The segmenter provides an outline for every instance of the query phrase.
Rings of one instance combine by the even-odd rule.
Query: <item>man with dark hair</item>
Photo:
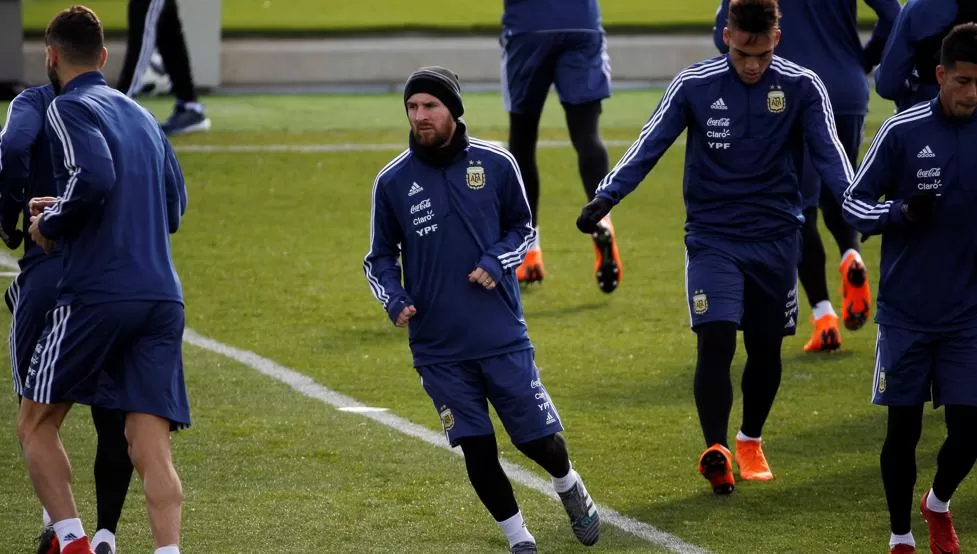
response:
[[[598,542],[600,519],[594,503],[570,462],[560,417],[540,378],[521,305],[516,272],[534,235],[528,202],[517,163],[505,149],[468,136],[459,81],[453,72],[439,66],[417,69],[407,80],[403,97],[410,126],[409,148],[384,167],[374,181],[371,218],[370,248],[363,265],[371,290],[396,327],[408,326],[413,363],[439,415],[449,445],[461,447],[472,486],[505,535],[512,553],[537,553],[536,541],[527,529],[509,481],[499,461],[497,443],[486,403],[491,402],[516,447],[548,472],[578,540],[588,546]]]
[[[45,33],[47,72],[58,94],[47,109],[45,133],[49,138],[59,196],[30,199],[30,238],[46,252],[62,249],[63,271],[56,302],[34,352],[24,383],[17,425],[19,439],[35,491],[50,515],[63,554],[92,553],[76,508],[70,485],[70,465],[59,436],[60,426],[74,402],[125,412],[125,429],[131,461],[142,478],[157,554],[178,554],[182,488],[172,462],[170,432],[191,425],[181,355],[184,314],[181,285],[172,261],[168,234],[176,232],[188,202],[180,167],[159,125],[145,109],[106,84],[100,70],[106,59],[101,22],[90,9],[75,5],[54,16]]]
[[[782,18],[780,24],[783,34],[776,54],[813,71],[822,79],[831,99],[837,133],[853,166],[857,165],[869,99],[869,90],[866,75],[879,61],[887,38],[900,9],[898,0],[865,0],[879,18],[869,41],[863,46],[859,38],[857,12],[858,0],[780,0]],[[859,330],[869,318],[872,303],[866,268],[860,254],[861,242],[857,232],[844,221],[839,203],[821,180],[805,148],[799,170],[803,202],[802,248],[798,270],[800,283],[805,291],[813,313],[814,334],[804,347],[807,352],[834,351],[842,346],[839,318],[830,300],[826,271],[826,253],[818,229],[818,209],[820,205],[825,225],[838,245],[843,296],[841,320],[848,330]],[[717,19],[714,40],[722,53],[729,51],[721,37],[730,0],[723,0]]]
[[[599,186],[595,199],[584,207],[576,224],[581,231],[591,233],[596,223],[639,185],[683,130],[688,130],[684,192],[687,214],[685,229],[687,295],[692,329],[697,334],[698,348],[694,387],[695,399],[706,447],[699,460],[699,469],[717,494],[731,494],[735,485],[727,442],[728,422],[733,400],[730,370],[740,328],[748,356],[742,382],[744,419],[736,438],[736,460],[743,480],[768,480],[774,478],[761,447],[761,433],[780,385],[782,337],[796,333],[796,274],[802,208],[795,155],[805,145],[823,181],[839,198],[850,182],[852,168],[838,138],[827,90],[815,73],[773,54],[781,36],[777,0],[732,0],[723,34],[730,54],[694,64],[674,78],[639,137]]]
[[[536,155],[540,119],[550,87],[555,84],[565,115],[570,138],[577,155],[578,169],[588,200],[592,199],[598,182],[608,172],[609,164],[607,151],[599,135],[599,119],[602,109],[602,101],[610,96],[611,72],[598,0],[505,0],[502,24],[502,78],[505,106],[510,116],[509,149],[519,165],[526,187],[536,236],[517,272],[520,283],[543,281],[544,268],[538,230],[540,186]],[[623,274],[613,226],[608,214],[592,234],[596,257],[595,275],[599,288],[606,293],[612,293],[619,284]]]
[[[173,113],[163,125],[165,133],[172,136],[210,129],[211,122],[205,115],[204,106],[199,101],[193,78],[189,55],[176,0],[128,0],[128,20],[127,43],[123,65],[117,85],[118,89],[134,98],[142,92],[144,84],[143,78],[150,66],[154,52],[157,48],[165,71],[169,74],[176,102]]]
[[[915,552],[910,520],[917,472],[914,452],[921,435],[924,404],[931,398],[935,407],[945,406],[947,437],[938,455],[936,474],[931,488],[923,496],[919,507],[928,525],[931,552],[960,553],[960,548],[949,511],[950,498],[977,461],[977,444],[972,437],[977,418],[977,264],[977,189],[972,176],[977,175],[977,159],[968,151],[977,140],[977,24],[956,26],[943,40],[940,65],[933,70],[940,89],[935,97],[886,120],[877,134],[842,204],[846,219],[863,233],[883,235],[877,315],[878,336],[873,403],[888,407],[888,424],[880,461],[891,526],[890,545],[893,553]]]
[[[876,89],[879,95],[894,102],[898,111],[903,111],[921,102],[929,102],[941,89],[935,78],[935,68],[940,62],[940,54],[943,39],[955,25],[977,21],[977,0],[908,0],[902,10],[886,45],[881,62],[875,73]]]
[[[5,299],[12,316],[9,342],[14,391],[20,398],[35,347],[44,329],[46,314],[57,306],[58,282],[62,274],[62,253],[59,247],[47,254],[18,228],[22,219],[26,230],[29,224],[28,198],[54,196],[57,192],[51,158],[50,141],[44,130],[45,113],[56,95],[52,84],[28,89],[16,97],[9,107],[6,122],[0,134],[0,236],[9,248],[16,249],[23,242],[24,253],[18,263],[20,271],[6,292]],[[92,540],[96,554],[113,554],[116,550],[115,535],[133,471],[124,430],[124,413],[92,405],[91,411],[97,434],[97,443],[94,470],[98,520],[96,533]],[[43,514],[44,531],[41,536],[39,552],[55,554],[59,551],[56,537],[46,508]]]

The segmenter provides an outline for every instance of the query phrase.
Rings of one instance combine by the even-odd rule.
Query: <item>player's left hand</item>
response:
[[[609,214],[613,205],[611,200],[600,197],[596,197],[582,208],[581,213],[576,222],[577,227],[581,232],[590,234],[596,232],[598,224],[603,218]]]
[[[39,227],[39,223],[42,215],[35,215],[31,217],[31,225],[29,231],[31,237],[34,242],[40,246],[41,246],[45,253],[49,253],[54,250],[55,242],[43,236]]]
[[[476,267],[474,271],[469,274],[468,278],[471,283],[477,283],[489,290],[496,288],[496,282],[489,273],[480,267]]]

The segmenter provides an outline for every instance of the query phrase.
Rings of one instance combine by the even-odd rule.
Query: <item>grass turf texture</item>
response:
[[[222,27],[225,33],[262,33],[283,34],[307,32],[329,34],[414,28],[454,32],[495,30],[499,28],[502,9],[502,0],[465,0],[445,1],[423,6],[402,0],[367,0],[359,2],[323,2],[319,0],[222,0]],[[604,24],[609,30],[646,28],[659,30],[675,27],[707,29],[713,25],[719,0],[689,0],[682,2],[635,0],[604,0],[601,4]],[[33,35],[42,32],[53,14],[66,6],[57,0],[27,0],[24,4],[25,29]],[[117,32],[126,30],[126,0],[93,0],[85,3],[99,13],[108,31]],[[875,14],[859,1],[859,15],[864,24],[875,20]]]
[[[541,232],[548,279],[524,293],[523,300],[541,374],[565,423],[573,461],[597,501],[716,552],[886,552],[888,525],[878,466],[885,412],[870,405],[875,328],[844,333],[843,351],[832,355],[806,355],[800,350],[811,330],[805,304],[799,334],[785,343],[783,385],[765,433],[767,454],[777,479],[768,483],[740,483],[732,498],[715,498],[694,467],[703,446],[691,397],[695,337],[688,331],[683,276],[682,148],[678,145],[614,215],[625,269],[621,289],[607,297],[594,283],[592,245],[573,225],[583,201],[571,148],[541,149],[539,159],[543,183]],[[188,325],[206,335],[276,360],[334,389],[439,431],[439,419],[412,370],[404,332],[393,328],[370,293],[360,266],[368,244],[370,190],[376,172],[397,152],[288,153],[181,153],[190,193],[190,211],[172,244],[188,301]],[[184,537],[187,551],[296,552],[315,544],[326,550],[503,552],[501,534],[467,485],[462,460],[353,415],[336,412],[228,360],[188,347],[186,361],[195,426],[173,440],[187,496]],[[205,98],[214,132],[175,139],[174,146],[406,142],[406,122],[398,95]],[[4,428],[0,434],[0,510],[6,544],[22,552],[38,530],[38,512],[14,437],[15,401],[7,394],[0,397]],[[89,531],[94,532],[94,498],[90,480],[93,435],[86,407],[75,409],[64,434],[74,463],[77,497]],[[558,504],[517,486],[517,497],[543,551],[579,552]],[[632,140],[657,101],[660,92],[619,92],[607,103],[602,128],[606,139]],[[504,139],[507,121],[498,94],[468,94],[466,117],[476,137]],[[971,477],[952,500],[964,551],[977,548],[977,490]],[[932,480],[937,449],[943,437],[942,414],[928,409],[919,459],[918,498]],[[138,484],[134,484],[118,539],[123,549],[147,549],[149,538]],[[607,551],[659,551],[607,526],[600,544]],[[566,139],[559,104],[551,99],[542,122],[544,139]],[[891,107],[875,98],[866,133],[870,139]],[[832,299],[839,304],[837,256],[827,242]],[[865,243],[865,257],[877,282],[878,239]],[[503,455],[543,475],[502,437]],[[927,528],[913,508],[916,541],[925,544]],[[744,359],[741,347],[732,372],[737,389]],[[737,391],[731,435],[740,419],[740,396]],[[170,103],[146,102],[162,118]],[[610,155],[615,162],[626,147],[613,146]]]

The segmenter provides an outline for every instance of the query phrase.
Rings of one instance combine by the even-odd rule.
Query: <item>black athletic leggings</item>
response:
[[[496,521],[500,522],[510,518],[518,512],[518,508],[511,485],[500,463],[495,434],[463,438],[458,441],[463,451],[469,479],[477,495]],[[553,476],[564,477],[569,473],[570,464],[565,441],[558,433],[531,442],[515,445],[519,450]]]
[[[904,407],[889,407],[888,412],[887,431],[880,457],[881,471],[890,518],[891,531],[896,534],[910,533],[914,500],[913,495],[917,477],[916,447],[921,436],[924,405]],[[959,485],[969,473],[977,460],[977,443],[972,438],[972,430],[977,423],[977,407],[948,405],[945,409],[947,437],[938,454],[937,470],[932,489],[937,498],[948,502]]]
[[[696,327],[698,351],[694,385],[695,400],[702,430],[707,447],[717,443],[728,447],[728,422],[733,400],[733,392],[730,370],[736,347],[737,335],[737,324],[729,322],[711,322]],[[741,385],[743,397],[743,418],[741,431],[749,437],[760,437],[780,385],[782,368],[781,359],[782,336],[773,335],[760,335],[745,331],[744,337],[747,359]]]
[[[593,199],[598,184],[609,171],[609,163],[607,151],[599,135],[599,117],[603,107],[600,101],[580,105],[563,104],[568,129],[572,143],[577,153],[578,169],[588,201]],[[538,222],[538,214],[540,190],[539,174],[536,159],[539,124],[541,113],[529,114],[520,114],[510,113],[509,149],[515,158],[522,174],[531,211],[534,227]]]
[[[106,529],[115,534],[127,494],[133,471],[133,466],[128,453],[128,444],[125,434],[125,412],[91,406],[92,419],[97,433],[97,447],[94,465],[94,471],[97,505],[97,530]]]
[[[165,68],[172,81],[174,97],[183,102],[195,102],[197,99],[188,52],[176,0],[129,0],[128,11],[127,47],[117,88],[131,97],[135,97],[143,87],[142,78],[149,64],[154,49],[158,49]]]

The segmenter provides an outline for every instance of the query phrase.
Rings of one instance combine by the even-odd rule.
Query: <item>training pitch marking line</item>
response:
[[[174,150],[178,153],[271,153],[275,152],[298,153],[372,152],[401,151],[407,148],[407,144],[381,143],[376,144],[364,143],[338,143],[334,144],[252,144],[230,145],[173,145]],[[544,149],[569,148],[573,145],[567,141],[544,140],[538,142],[537,146]],[[622,147],[632,145],[634,141],[610,140],[605,140],[604,145],[610,147]],[[506,144],[499,141],[487,141],[506,149]],[[676,144],[684,144],[684,138],[676,140]]]
[[[190,329],[185,329],[184,340],[189,344],[225,356],[289,386],[307,397],[318,400],[343,411],[357,414],[434,446],[445,449],[459,456],[463,455],[460,448],[450,448],[443,434],[434,431],[388,412],[369,407],[354,399],[324,387],[309,377],[250,351],[242,350],[203,336]],[[650,543],[664,547],[671,552],[682,554],[710,554],[706,550],[688,543],[677,537],[648,524],[623,515],[605,506],[597,504],[602,520]],[[554,500],[560,501],[550,482],[523,468],[505,460],[500,460],[506,473],[511,480],[537,491]],[[0,266],[12,269],[18,269],[17,261],[5,252],[0,252]]]

